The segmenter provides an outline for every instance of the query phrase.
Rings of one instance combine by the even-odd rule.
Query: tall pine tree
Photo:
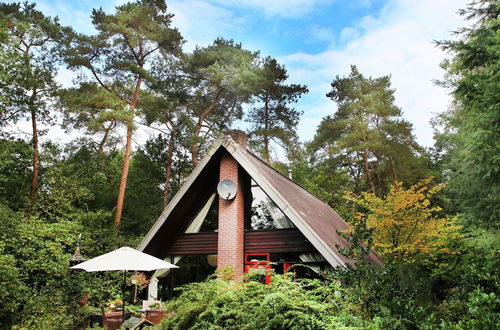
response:
[[[32,127],[32,142],[33,154],[32,165],[33,169],[30,196],[29,194],[30,208],[36,196],[39,184],[39,124],[49,122],[51,118],[49,104],[57,87],[55,80],[57,59],[57,48],[66,38],[71,33],[71,29],[62,27],[56,18],[45,17],[43,13],[35,9],[35,4],[26,3],[0,4],[0,34],[2,41],[0,49],[0,85],[2,97],[0,97],[0,122],[2,126],[26,117],[30,119]]]
[[[86,68],[90,73],[90,77],[115,98],[122,101],[125,105],[120,113],[116,112],[116,119],[126,126],[125,150],[123,168],[118,193],[115,220],[116,225],[120,225],[123,206],[128,172],[132,147],[132,138],[134,130],[134,119],[136,115],[136,109],[140,99],[144,81],[151,78],[148,71],[149,65],[156,54],[160,52],[165,54],[179,52],[182,38],[178,31],[170,27],[172,15],[167,12],[167,6],[163,0],[143,0],[118,6],[114,14],[107,14],[101,9],[94,9],[92,13],[92,21],[99,34],[93,36],[79,35],[76,39],[74,47],[67,51],[67,62],[71,68]]]
[[[204,146],[209,134],[215,130],[221,131],[230,127],[231,123],[243,116],[242,104],[249,101],[255,90],[261,78],[261,72],[256,63],[257,53],[244,49],[242,45],[230,40],[220,39],[214,41],[212,45],[196,49],[185,57],[184,73],[188,78],[188,86],[191,86],[191,101],[187,109],[194,122],[192,128],[191,152],[193,165],[197,167],[200,149]]]
[[[252,144],[259,152],[264,160],[269,163],[270,161],[270,144],[272,140],[276,141],[286,148],[289,148],[298,141],[296,131],[301,112],[290,106],[290,104],[297,102],[303,94],[308,92],[307,86],[295,84],[284,84],[288,77],[287,71],[284,66],[279,64],[275,59],[268,57],[264,59],[262,66],[263,76],[256,93],[256,99],[257,105],[250,110],[246,120],[252,124],[250,135]]]
[[[401,117],[403,112],[394,103],[394,91],[391,87],[390,77],[367,78],[362,75],[355,66],[351,66],[351,74],[347,77],[336,77],[331,84],[332,90],[326,95],[337,103],[338,109],[334,115],[325,117],[322,121],[314,138],[313,147],[319,153],[323,160],[330,163],[334,170],[342,169],[348,172],[352,180],[352,190],[359,192],[368,189],[373,193],[379,195],[387,191],[393,181],[408,181],[413,182],[424,175],[424,170],[418,163],[419,154],[422,150],[416,142],[412,133],[412,125]]]

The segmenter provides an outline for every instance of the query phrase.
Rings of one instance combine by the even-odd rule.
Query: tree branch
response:
[[[114,91],[108,86],[104,84],[97,74],[94,68],[90,63],[88,68],[89,68],[95,78],[98,82],[104,89],[118,98],[123,101],[130,105],[131,101],[123,97]]]

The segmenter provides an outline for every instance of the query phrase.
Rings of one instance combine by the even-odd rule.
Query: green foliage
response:
[[[302,280],[295,282],[287,275],[273,275],[271,286],[251,281],[240,284],[214,279],[207,280],[206,282],[189,284],[183,288],[178,298],[166,304],[168,316],[159,328],[164,329],[306,329],[364,328],[365,323],[362,319],[349,313],[351,307],[347,304],[344,296],[346,292],[338,285],[333,282],[321,282],[317,280]]]
[[[197,165],[199,151],[203,151],[207,147],[208,135],[214,130],[219,132],[229,128],[234,121],[243,117],[243,103],[249,101],[261,80],[261,72],[256,63],[258,52],[252,52],[243,48],[242,45],[230,40],[218,38],[211,45],[201,48],[197,48],[192,52],[184,57],[184,75],[188,75],[187,86],[192,88],[186,109],[195,121],[191,126],[190,142],[193,165]],[[205,132],[202,133],[202,126]]]
[[[145,148],[137,151],[134,155],[129,174],[128,185],[129,189],[126,195],[126,205],[124,209],[124,217],[122,230],[140,237],[146,233],[163,210],[161,185],[164,181],[164,171],[163,167],[165,163],[161,162],[164,151],[164,145],[155,144],[155,140],[151,140],[146,143]]]
[[[68,130],[73,129],[82,129],[86,130],[88,134],[102,134],[102,138],[96,149],[98,152],[102,153],[119,123],[126,123],[128,119],[123,111],[125,104],[122,100],[116,98],[104,88],[96,83],[83,82],[77,87],[64,89],[58,92],[59,105],[62,110],[64,117],[64,121],[63,126]]]
[[[415,329],[421,327],[428,322],[428,318],[433,309],[432,301],[433,297],[432,279],[426,269],[419,265],[392,263],[386,263],[383,269],[377,269],[367,263],[359,262],[356,267],[338,268],[332,277],[341,281],[348,287],[351,293],[350,297],[359,307],[359,313],[372,320],[375,328],[388,329]]]
[[[109,251],[115,248],[118,244],[113,223],[113,215],[111,210],[98,210],[96,211],[83,211],[73,214],[74,221],[80,223],[85,230],[81,232],[83,235],[81,245],[81,250],[85,252],[86,257],[92,257],[100,255],[104,251]]]
[[[28,196],[30,187],[31,171],[30,172],[32,150],[28,144],[20,140],[14,140],[0,139],[0,204],[3,203],[11,208],[15,210],[23,209],[25,205],[26,196]]]
[[[348,174],[344,169],[336,168],[333,159],[323,159],[320,161],[312,155],[308,144],[304,147],[297,145],[291,150],[288,155],[290,162],[289,166],[292,171],[293,179],[295,181],[327,203],[339,213],[343,216],[349,213],[344,198],[345,189],[348,189],[350,178]],[[283,168],[282,174],[287,175],[287,169]]]
[[[441,123],[444,127],[444,131],[438,135],[438,142],[449,155],[446,168],[450,170],[450,191],[459,208],[463,218],[468,224],[488,228],[499,228],[500,210],[500,159],[499,155],[500,125],[500,63],[500,6],[497,0],[483,0],[474,2],[460,13],[475,24],[470,27],[461,29],[456,33],[458,37],[455,41],[446,41],[437,43],[453,57],[442,65],[448,70],[449,77],[443,84],[452,89],[455,103],[453,109],[441,117]]]
[[[15,236],[4,238],[5,249],[8,253],[16,256],[16,261],[22,277],[29,282],[31,287],[37,291],[46,285],[48,280],[55,280],[64,278],[68,273],[68,261],[74,246],[76,234],[81,231],[81,227],[76,223],[67,221],[63,221],[56,223],[46,223],[34,218],[29,218],[21,221],[15,231]],[[28,244],[19,244],[19,241],[24,242]]]
[[[0,126],[15,123],[21,118],[29,118],[32,124],[33,170],[31,187],[29,197],[31,203],[36,197],[39,184],[38,177],[39,131],[38,122],[49,123],[52,117],[49,105],[57,88],[55,77],[57,70],[56,66],[58,59],[57,50],[71,30],[60,25],[57,18],[53,19],[36,10],[35,4],[22,3],[0,4],[0,34],[6,37],[0,48],[0,62],[4,65],[0,65],[0,87],[4,96],[0,98]],[[28,205],[28,211],[31,211],[31,205]]]
[[[23,301],[22,297],[28,292],[27,288],[20,277],[19,270],[17,267],[15,257],[11,255],[5,254],[3,244],[0,240],[0,318],[4,321],[1,323],[11,324],[14,320],[16,312]]]
[[[69,270],[68,260],[74,251],[77,234],[82,234],[81,251],[89,259],[123,245],[135,245],[179,187],[214,136],[244,117],[245,104],[256,101],[247,118],[253,124],[251,141],[264,158],[269,157],[268,143],[271,139],[285,145],[289,163],[273,163],[285,176],[291,167],[294,179],[345,216],[358,211],[342,199],[346,190],[361,195],[371,189],[371,203],[361,204],[377,216],[353,218],[354,234],[341,233],[352,245],[339,251],[357,259],[357,265],[338,269],[324,281],[301,279],[293,282],[289,275],[273,275],[271,286],[260,284],[252,274],[241,284],[230,280],[232,269],[222,269],[218,274],[223,280],[212,279],[180,288],[178,298],[167,303],[168,318],[157,328],[172,329],[334,329],[495,329],[499,327],[500,294],[499,203],[498,113],[499,77],[499,2],[480,0],[461,12],[477,24],[458,32],[458,40],[440,43],[453,57],[443,65],[450,72],[445,85],[451,86],[455,100],[453,109],[438,118],[444,129],[432,153],[426,153],[415,143],[410,124],[401,119],[401,110],[396,106],[389,76],[368,79],[353,66],[349,77],[335,77],[329,97],[337,104],[339,111],[323,120],[313,141],[303,146],[296,142],[295,131],[300,112],[290,107],[307,89],[301,85],[286,85],[287,71],[273,59],[262,57],[231,40],[217,39],[212,44],[181,55],[182,37],[171,25],[172,17],[163,0],[144,0],[120,5],[112,15],[98,9],[91,14],[97,35],[77,35],[28,4],[0,4],[0,124],[2,128],[23,118],[47,123],[52,116],[48,103],[53,101],[58,57],[61,50],[69,67],[79,71],[75,87],[57,92],[58,107],[63,110],[65,129],[84,129],[87,137],[62,146],[45,142],[38,152],[38,143],[11,139],[0,139],[0,327],[19,329],[77,329],[99,305],[120,298],[121,273],[89,273]],[[434,267],[415,259],[412,263],[389,263],[381,270],[367,265],[361,258],[370,251],[371,219],[402,233],[410,218],[420,223],[430,215],[413,209],[432,205],[439,220],[460,213],[465,227],[448,248],[461,254],[436,254]],[[137,117],[163,133],[132,152],[124,215],[119,238],[112,220],[120,171],[129,154],[117,152],[117,128],[124,125],[132,135]],[[447,195],[429,199],[395,198],[392,204],[378,198],[392,191],[409,192],[402,183],[393,191],[389,187],[396,179],[410,186],[431,172],[450,184]],[[38,196],[32,204],[27,201],[33,167],[32,154],[40,154]],[[436,237],[440,228],[423,226]]]
[[[500,299],[496,293],[486,293],[478,288],[469,293],[465,299],[460,301],[455,299],[450,302],[446,302],[442,307],[441,313],[446,313],[448,317],[442,320],[439,325],[439,328],[448,329],[496,329],[500,324]]]
[[[116,7],[115,14],[106,14],[101,8],[92,10],[92,23],[99,33],[95,35],[75,35],[72,45],[66,49],[64,53],[66,62],[71,69],[86,69],[92,78],[83,77],[79,88],[67,90],[66,97],[69,108],[67,112],[73,112],[76,103],[77,111],[83,111],[82,117],[94,114],[95,120],[87,120],[85,125],[96,125],[105,132],[99,148],[100,153],[108,135],[117,123],[124,124],[127,128],[125,137],[126,143],[116,208],[115,222],[117,226],[121,223],[130,159],[136,109],[140,101],[144,82],[154,79],[149,72],[152,59],[161,52],[165,57],[178,53],[182,42],[182,37],[178,31],[170,27],[172,15],[168,13],[165,1],[145,1],[129,2]],[[78,104],[78,98],[89,96],[89,90],[98,90],[100,95],[91,98],[83,107]],[[102,126],[107,121],[107,126]]]
[[[375,228],[368,226],[366,217],[354,217],[347,220],[352,229],[349,232],[337,231],[337,234],[345,240],[348,244],[347,248],[336,245],[337,250],[343,255],[348,258],[360,261],[372,252],[373,238],[373,232]]]
[[[60,218],[69,219],[73,213],[79,208],[84,208],[92,198],[92,192],[79,181],[79,173],[71,163],[64,162],[60,154],[61,151],[58,146],[48,144],[44,146],[44,152],[41,156],[40,160],[44,166],[44,170],[41,177],[42,177],[44,184],[39,188],[37,201],[33,206],[33,212],[50,221],[55,221]]]
[[[73,45],[65,50],[65,59],[70,68],[78,68],[83,67],[89,69],[95,81],[118,99],[129,104],[133,109],[137,102],[135,91],[135,87],[141,88],[140,80],[151,78],[145,66],[154,53],[161,51],[167,53],[178,52],[182,39],[178,31],[170,27],[172,14],[167,13],[167,7],[164,1],[136,1],[117,6],[115,14],[106,14],[102,9],[94,9],[92,13],[92,22],[99,33],[95,36],[76,35],[73,41]],[[133,125],[129,118],[126,125]]]
[[[1,319],[7,325],[17,324],[18,328],[71,329],[85,320],[80,317],[87,314],[87,309],[76,302],[88,295],[92,304],[103,303],[119,293],[120,274],[105,274],[98,276],[69,270],[69,259],[73,252],[77,235],[84,231],[82,224],[89,224],[91,215],[87,214],[82,215],[80,221],[60,220],[54,223],[46,222],[39,218],[29,218],[11,211],[4,207],[0,207],[0,221],[3,227],[0,237],[0,262],[1,266],[0,313],[6,316]],[[108,250],[115,245],[111,216],[107,233],[98,234],[101,229],[95,225],[90,228],[93,235],[86,232],[81,246],[91,257]],[[96,218],[104,214],[97,214]]]

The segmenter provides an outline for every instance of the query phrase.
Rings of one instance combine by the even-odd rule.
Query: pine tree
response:
[[[198,48],[186,56],[185,61],[184,73],[188,77],[191,88],[191,101],[187,109],[194,122],[192,126],[192,135],[191,148],[192,162],[195,167],[198,163],[198,157],[199,151],[206,141],[207,137],[214,130],[221,131],[228,128],[234,120],[242,118],[243,114],[242,104],[249,101],[261,77],[261,71],[256,64],[257,53],[243,49],[241,44],[238,44],[231,40],[217,39],[212,45],[202,48]]]
[[[297,142],[297,135],[296,131],[301,112],[291,107],[290,104],[297,102],[302,95],[308,92],[307,86],[294,84],[286,85],[285,82],[289,76],[284,66],[279,64],[275,59],[268,57],[263,60],[262,69],[263,77],[258,87],[255,101],[259,104],[250,110],[246,120],[253,124],[250,132],[251,142],[257,150],[259,150],[262,157],[266,162],[270,163],[270,144],[273,140],[279,143],[288,149]]]
[[[46,17],[39,11],[35,9],[35,4],[30,4],[26,3],[0,4],[0,34],[2,41],[0,48],[0,85],[2,97],[0,97],[0,122],[3,126],[10,122],[17,122],[20,118],[27,117],[31,120],[32,127],[33,169],[30,195],[29,193],[30,207],[36,197],[39,184],[39,124],[50,122],[51,116],[48,105],[57,87],[55,80],[57,57],[57,49],[71,32],[69,28],[62,27],[57,18]]]
[[[69,88],[58,91],[59,106],[62,111],[64,120],[62,126],[68,130],[75,129],[84,130],[87,135],[93,137],[97,134],[102,136],[95,149],[99,157],[103,157],[105,147],[110,141],[113,134],[116,130],[118,123],[123,121],[123,110],[126,105],[123,101],[115,97],[97,83],[91,82],[83,82],[77,87]]]
[[[181,70],[182,61],[178,58],[166,57],[160,57],[153,65],[153,72],[155,79],[148,84],[149,89],[148,93],[143,99],[140,106],[144,115],[144,123],[148,126],[153,128],[165,136],[166,140],[164,144],[166,157],[162,165],[164,172],[163,207],[167,207],[172,190],[171,180],[173,175],[173,171],[174,157],[178,158],[190,148],[189,140],[191,120],[187,108],[192,103],[192,97],[190,93],[190,82],[188,78],[184,76]],[[164,140],[159,136],[155,141],[159,144]]]
[[[352,190],[359,192],[368,188],[373,194],[380,194],[386,192],[392,181],[413,181],[425,175],[424,170],[419,166],[417,158],[422,150],[415,141],[412,132],[412,125],[403,119],[401,109],[394,104],[394,91],[391,87],[390,77],[366,78],[358,71],[356,67],[352,65],[350,75],[346,77],[336,77],[331,84],[332,90],[326,95],[338,104],[338,109],[336,113],[323,119],[314,138],[312,148],[319,153],[318,157],[330,163],[334,170],[345,169],[352,179]]]
[[[74,46],[66,52],[68,66],[75,69],[84,68],[90,72],[91,79],[97,83],[114,97],[125,105],[115,119],[124,124],[127,130],[126,135],[124,161],[118,194],[115,219],[116,226],[120,224],[132,147],[132,138],[134,130],[134,119],[145,80],[151,79],[148,67],[155,55],[160,52],[166,54],[179,52],[182,41],[181,35],[177,30],[170,27],[172,15],[167,12],[167,6],[163,0],[144,0],[117,6],[115,14],[107,14],[101,9],[94,9],[92,13],[92,21],[99,34],[93,36],[79,35],[76,39]]]

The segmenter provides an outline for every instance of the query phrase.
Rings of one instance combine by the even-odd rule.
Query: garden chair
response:
[[[101,313],[102,319],[102,326],[107,329],[111,330],[115,330],[119,329],[122,324],[122,312],[106,312],[103,306],[100,306]]]

